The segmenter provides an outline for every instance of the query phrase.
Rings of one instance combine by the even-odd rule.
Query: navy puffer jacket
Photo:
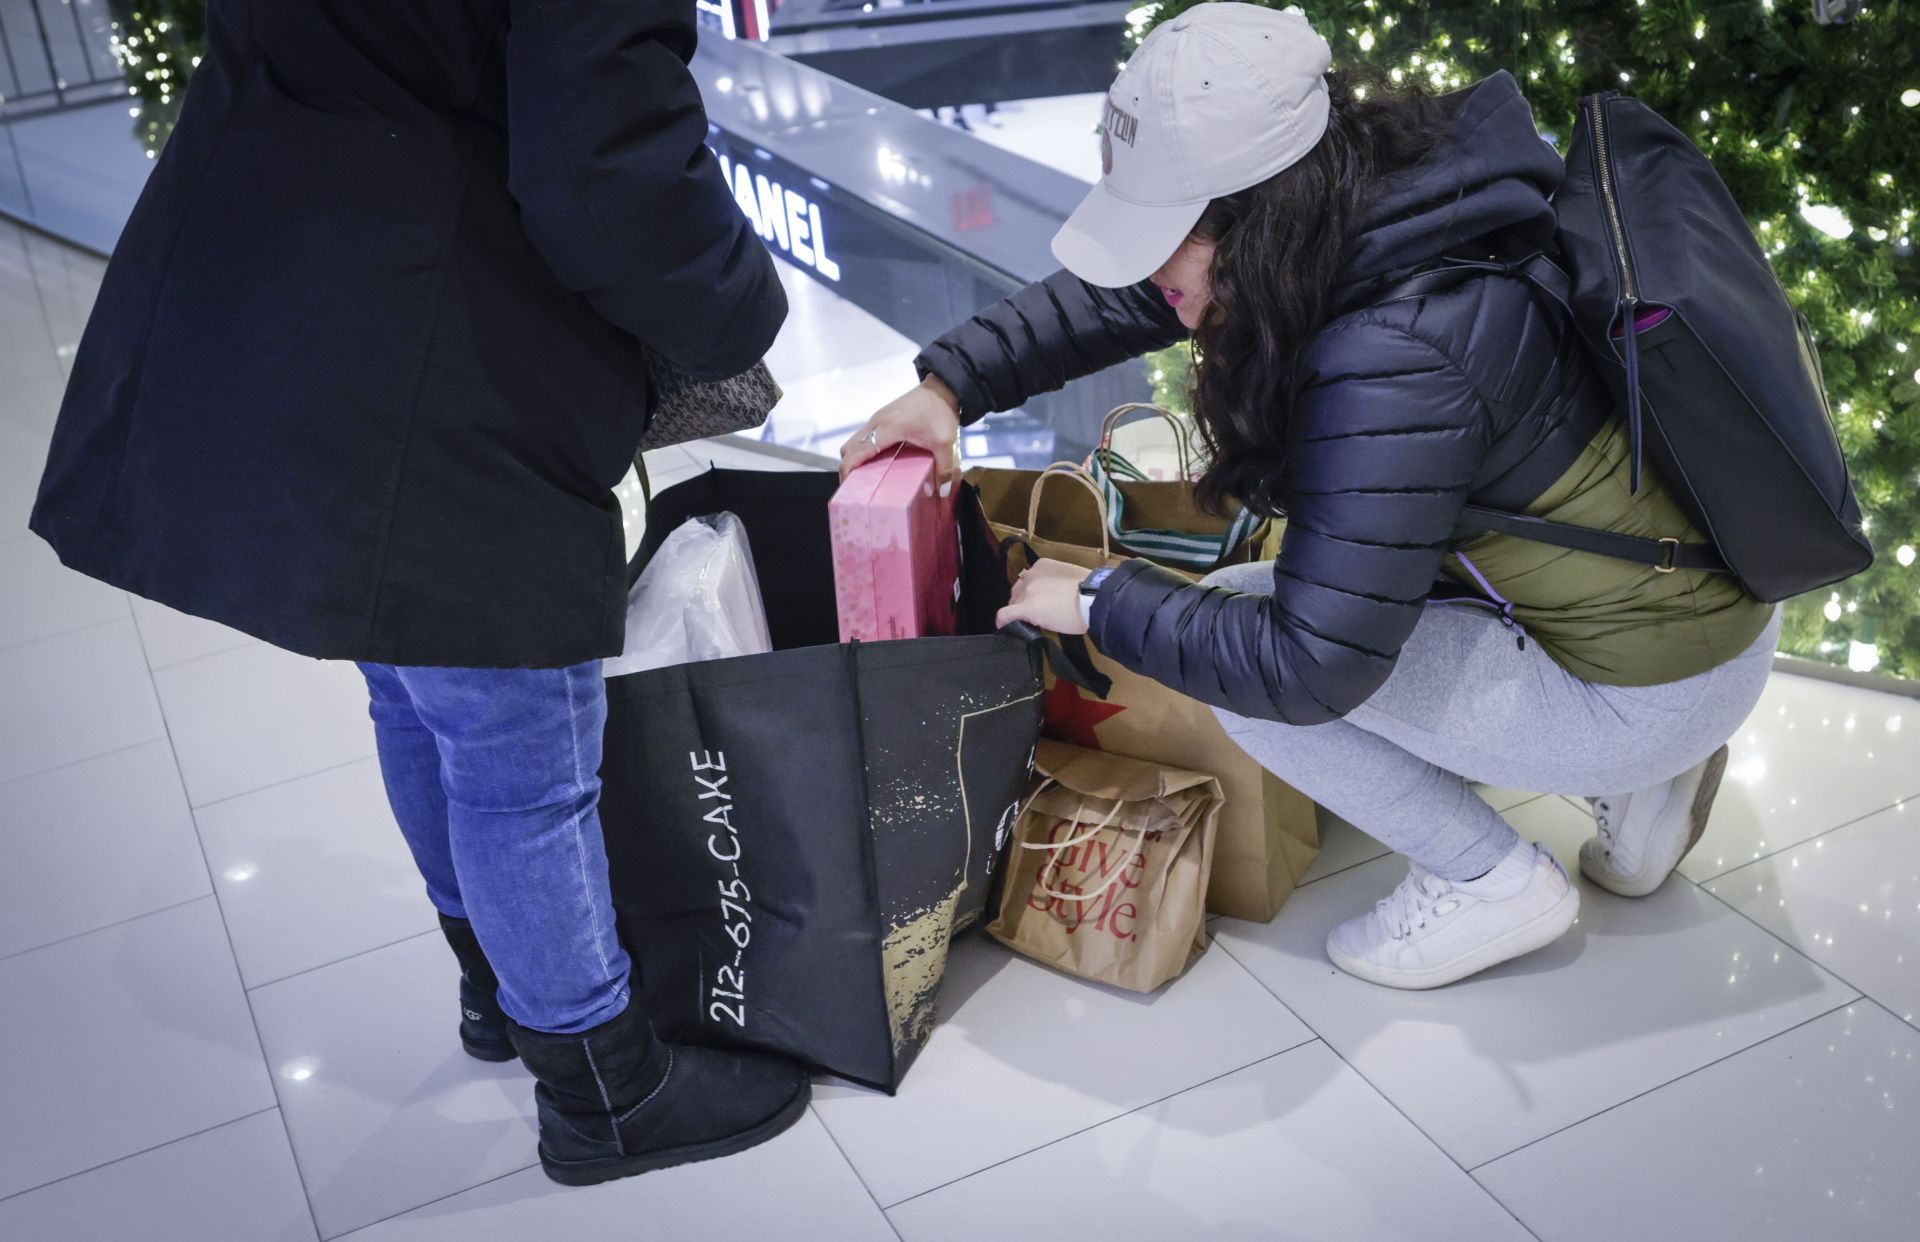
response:
[[[1251,717],[1308,725],[1339,718],[1367,700],[1385,682],[1430,596],[1465,503],[1524,509],[1568,468],[1612,412],[1612,403],[1569,329],[1517,279],[1487,276],[1430,296],[1360,306],[1333,319],[1308,349],[1306,383],[1294,410],[1281,486],[1288,520],[1271,597],[1201,587],[1144,561],[1132,560],[1108,579],[1093,607],[1093,640],[1112,659],[1203,701]],[[1444,137],[1427,159],[1386,186],[1351,244],[1337,305],[1498,233],[1542,243],[1552,235],[1551,198],[1562,176],[1562,161],[1538,133],[1516,83],[1504,72],[1449,100],[1455,111]],[[1097,290],[1062,272],[988,309],[926,349],[919,362],[961,396],[964,419],[1012,406],[1084,374],[1179,340],[1184,330],[1150,284],[1127,290]]]

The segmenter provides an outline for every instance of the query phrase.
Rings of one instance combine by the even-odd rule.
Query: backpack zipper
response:
[[[1629,436],[1630,496],[1639,494],[1642,463],[1642,403],[1638,346],[1640,298],[1624,228],[1611,155],[1606,108],[1617,92],[1610,92],[1581,100],[1592,135],[1596,180],[1613,247],[1615,262],[1620,275],[1622,294],[1616,311],[1624,329],[1624,359],[1627,388],[1627,419]]]
[[[1636,281],[1626,241],[1623,219],[1615,187],[1605,106],[1608,96],[1598,96],[1585,100],[1591,132],[1593,136],[1597,181],[1614,248],[1616,262],[1621,274],[1624,292],[1631,312],[1635,309],[1639,301]]]

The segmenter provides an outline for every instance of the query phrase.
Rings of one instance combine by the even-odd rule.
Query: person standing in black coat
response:
[[[1277,562],[1225,570],[1200,586],[1142,559],[1092,572],[1044,560],[1023,576],[1002,618],[1090,636],[1110,659],[1216,707],[1230,737],[1277,775],[1412,860],[1407,878],[1375,908],[1330,930],[1328,957],[1354,976],[1401,989],[1440,986],[1552,943],[1574,923],[1580,895],[1552,854],[1519,838],[1466,781],[1593,798],[1598,833],[1579,853],[1582,873],[1609,891],[1639,897],[1660,886],[1702,832],[1736,730],[1763,690],[1780,621],[1729,577],[1639,565],[1460,528],[1468,502],[1650,539],[1696,542],[1703,537],[1654,471],[1634,494],[1622,424],[1571,323],[1520,279],[1489,274],[1432,294],[1395,298],[1391,287],[1447,257],[1551,246],[1562,161],[1538,133],[1516,84],[1506,73],[1437,100],[1342,71],[1301,13],[1223,1],[1196,6],[1152,31],[1109,91],[1101,124],[1105,175],[1053,243],[1065,270],[960,324],[919,356],[922,385],[875,415],[842,452],[847,467],[903,439],[934,450],[951,470],[958,425],[1190,335],[1196,346],[1195,423],[1211,453],[1197,496],[1287,519]]]
[[[474,1056],[523,1059],[538,1081],[542,1160],[555,1180],[584,1183],[741,1150],[786,1129],[807,1106],[807,1077],[789,1063],[662,1044],[630,997],[628,960],[616,937],[597,807],[603,658],[621,653],[626,596],[623,520],[612,492],[631,462],[650,414],[645,348],[696,379],[732,377],[763,358],[787,312],[773,263],[723,185],[688,62],[696,45],[693,0],[211,0],[207,44],[178,121],[116,249],[76,359],[31,525],[71,568],[306,656],[359,661],[366,674],[389,798],[463,969],[463,1039]]]

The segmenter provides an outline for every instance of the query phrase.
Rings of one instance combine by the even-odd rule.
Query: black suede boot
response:
[[[797,1065],[772,1057],[667,1044],[656,1039],[636,1002],[621,1015],[586,1032],[570,1035],[540,1033],[510,1023],[511,1036],[525,1065],[535,1075],[542,1164],[551,1180],[568,1185],[585,1185],[741,1152],[777,1136],[800,1118],[810,1100],[810,1079]]]
[[[498,980],[481,947],[469,921],[440,914],[439,919],[443,932],[462,969],[460,1037],[468,1055],[483,1061],[500,1062],[512,1060],[517,1055],[507,1032],[508,1021],[497,1001]]]

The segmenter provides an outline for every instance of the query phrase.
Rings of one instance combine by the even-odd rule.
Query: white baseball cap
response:
[[[1108,93],[1100,128],[1104,176],[1052,241],[1053,254],[1071,273],[1096,286],[1116,288],[1137,284],[1153,274],[1180,248],[1213,199],[1247,190],[1292,166],[1309,153],[1325,134],[1330,110],[1325,75],[1331,64],[1331,50],[1297,7],[1282,11],[1258,5],[1212,0],[1155,27],[1133,55]]]

